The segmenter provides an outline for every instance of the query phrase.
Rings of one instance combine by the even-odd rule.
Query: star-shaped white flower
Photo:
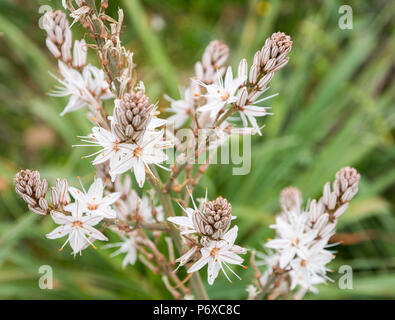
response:
[[[197,261],[188,269],[188,273],[196,272],[207,264],[208,264],[208,282],[211,286],[217,277],[220,269],[223,271],[227,279],[231,282],[225,270],[224,266],[232,272],[237,278],[241,279],[229,266],[228,264],[234,264],[242,266],[243,259],[238,254],[246,253],[245,249],[238,246],[234,246],[234,243],[237,236],[238,228],[239,227],[235,226],[224,234],[221,240],[217,241],[209,241],[208,245],[201,248],[202,257]]]
[[[121,236],[123,241],[121,242],[109,244],[103,247],[108,248],[119,247],[119,249],[114,252],[109,256],[112,257],[116,256],[120,254],[126,253],[122,263],[122,268],[126,268],[127,264],[134,265],[137,259],[137,255],[136,238],[134,237],[138,236],[133,234],[134,235],[122,236]]]
[[[299,258],[299,257],[293,260],[290,265],[291,269],[289,273],[291,280],[291,291],[298,285],[308,290],[315,292],[318,290],[312,286],[323,283],[326,283],[327,280],[331,280],[326,274],[329,270],[326,266],[334,257],[331,251],[326,250],[323,245],[327,242],[326,241],[322,241],[317,243],[312,247],[308,251],[305,259]]]
[[[81,141],[88,143],[87,145],[82,144],[80,145],[74,145],[83,147],[88,146],[98,146],[102,148],[98,151],[83,158],[86,158],[96,156],[92,163],[94,165],[100,164],[106,162],[108,159],[110,162],[110,166],[117,163],[121,159],[124,154],[128,152],[126,148],[123,147],[128,144],[121,143],[113,133],[101,127],[92,127],[92,133],[87,137],[81,137]]]
[[[59,224],[60,226],[56,228],[50,233],[46,235],[47,238],[52,239],[60,238],[68,235],[68,239],[63,245],[60,250],[69,242],[71,247],[72,247],[74,256],[85,248],[86,242],[88,242],[93,246],[93,241],[97,239],[105,241],[109,240],[99,231],[92,227],[96,225],[104,218],[99,215],[83,215],[82,209],[82,205],[77,202],[67,206],[64,209],[72,214],[70,215],[66,215],[60,212],[52,211],[51,215],[55,223]]]
[[[207,103],[197,109],[201,112],[210,111],[210,115],[212,119],[215,119],[221,109],[228,105],[237,101],[237,92],[238,88],[242,85],[245,80],[245,77],[237,77],[233,80],[232,68],[229,66],[225,75],[224,82],[218,73],[218,83],[208,85],[204,83],[199,81],[200,86],[206,87],[207,93],[203,96],[207,98]]]
[[[100,100],[104,100],[113,97],[108,84],[105,80],[105,76],[102,70],[90,65],[85,66],[82,73],[68,66],[63,62],[59,60],[58,63],[59,69],[62,79],[55,77],[62,86],[56,88],[58,89],[51,92],[50,95],[59,97],[70,96],[69,102],[68,103],[60,115],[62,116],[69,112],[75,111],[88,105],[93,111],[98,105]]]
[[[103,197],[104,187],[103,182],[101,178],[96,178],[93,184],[92,184],[87,193],[85,190],[81,191],[78,189],[73,187],[69,187],[69,191],[75,200],[79,202],[82,207],[82,211],[87,213],[90,215],[99,215],[105,218],[111,219],[116,218],[116,211],[109,206],[114,203],[120,198],[121,194],[120,192],[111,193]]]
[[[145,135],[142,141],[139,145],[135,144],[124,144],[122,147],[124,153],[121,157],[112,163],[110,163],[110,175],[114,181],[115,177],[131,169],[132,168],[139,186],[140,188],[144,185],[146,174],[146,169],[153,177],[153,174],[149,167],[150,164],[154,164],[167,170],[169,170],[159,164],[164,161],[165,161],[169,158],[162,150],[168,147],[167,141],[163,141],[163,132],[160,134],[151,134]]]

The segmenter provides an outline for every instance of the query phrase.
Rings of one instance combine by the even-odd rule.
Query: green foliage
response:
[[[338,23],[340,1],[304,3],[274,0],[270,1],[153,1],[110,1],[109,12],[115,16],[119,5],[125,9],[126,27],[122,35],[125,46],[133,50],[139,78],[145,81],[151,98],[159,100],[160,107],[167,107],[162,93],[177,94],[177,84],[181,84],[193,74],[193,64],[200,58],[205,46],[211,39],[218,38],[230,45],[233,67],[244,56],[251,62],[253,54],[271,33],[280,30],[290,34],[294,42],[289,65],[276,74],[270,93],[280,92],[279,96],[271,100],[275,115],[265,119],[264,137],[253,137],[252,173],[244,176],[232,176],[231,166],[213,166],[201,182],[201,193],[208,187],[211,196],[223,195],[231,201],[239,222],[241,245],[258,248],[273,232],[268,227],[279,208],[278,195],[281,189],[289,185],[298,186],[306,199],[320,196],[322,185],[333,178],[336,171],[346,165],[354,166],[361,174],[360,191],[351,207],[340,220],[340,233],[353,240],[337,247],[338,255],[331,266],[335,283],[320,287],[320,294],[307,297],[328,299],[395,298],[395,251],[394,182],[395,178],[394,117],[394,25],[395,3],[388,1],[351,1],[354,25],[352,30],[339,30]],[[12,177],[21,168],[36,168],[52,182],[58,177],[65,177],[74,182],[78,174],[87,182],[93,179],[94,170],[87,160],[79,160],[86,151],[70,147],[77,142],[77,135],[86,135],[91,127],[80,112],[58,117],[67,100],[50,98],[44,94],[56,83],[47,71],[56,72],[55,62],[45,48],[45,32],[38,27],[40,5],[55,5],[50,1],[17,1],[5,0],[0,2],[0,118],[0,298],[35,299],[153,299],[170,298],[160,279],[140,263],[122,270],[121,265],[122,257],[109,258],[110,250],[88,250],[75,259],[65,250],[59,253],[60,241],[45,239],[44,234],[53,229],[53,222],[28,212],[13,191]],[[222,276],[208,292],[212,298],[245,298],[245,285],[251,280],[253,271],[249,269],[241,272],[243,280],[227,284]],[[344,264],[352,266],[354,271],[354,290],[339,290],[337,268]],[[50,265],[54,268],[55,290],[40,290],[38,286],[40,265]],[[152,27],[152,20],[159,15],[166,22],[164,28],[158,32]],[[83,31],[76,25],[72,28],[76,36],[83,36]],[[41,143],[29,144],[35,134]],[[44,130],[46,135],[37,134],[37,129]],[[96,61],[93,53],[90,61]]]

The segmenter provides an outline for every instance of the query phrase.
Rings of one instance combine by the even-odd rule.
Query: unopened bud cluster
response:
[[[257,51],[254,56],[253,62],[248,75],[248,65],[246,59],[241,59],[238,70],[238,76],[247,79],[243,88],[239,89],[238,100],[235,104],[239,107],[242,107],[246,104],[254,102],[264,91],[274,75],[274,73],[282,68],[288,63],[289,59],[288,55],[292,48],[292,42],[290,37],[281,31],[276,33],[272,34],[270,38],[266,39],[265,43],[261,50]],[[247,90],[247,80],[249,84],[249,88]]]
[[[195,64],[195,71],[197,79],[201,81],[206,84],[211,84],[216,82],[218,78],[218,73],[220,77],[224,74],[225,70],[224,64],[228,58],[229,54],[229,47],[222,42],[217,40],[212,40],[206,48],[203,55],[201,63],[200,61]]]
[[[203,212],[199,210],[196,210],[193,216],[193,222],[196,229],[200,234],[216,240],[220,239],[225,232],[229,229],[231,223],[232,215],[232,211],[231,204],[225,199],[219,196],[216,200],[212,201],[206,202],[204,207]]]
[[[336,178],[332,186],[332,190],[329,182],[325,184],[324,188],[323,195],[319,201],[323,205],[330,216],[331,220],[336,219],[345,212],[349,205],[350,200],[355,196],[358,191],[358,187],[360,175],[354,168],[346,167],[336,173]]]
[[[71,62],[72,34],[65,14],[61,11],[57,10],[58,11],[52,11],[45,14],[43,20],[43,26],[47,33],[46,44],[51,53],[58,59],[60,59],[64,62],[67,63]]]
[[[27,203],[28,207],[31,211],[41,215],[45,215],[49,213],[50,209],[49,208],[48,203],[45,198],[46,193],[48,188],[48,182],[44,179],[40,181],[40,173],[37,171],[33,171],[27,169],[21,171],[17,173],[14,179],[16,193]]]
[[[69,204],[71,201],[70,196],[68,192],[68,181],[65,179],[56,178],[56,186],[51,188],[51,201],[54,208],[57,209]]]
[[[112,124],[112,131],[121,142],[138,143],[143,136],[151,118],[152,112],[154,105],[149,103],[149,99],[142,90],[137,92],[132,91],[131,93],[126,93],[120,101],[119,99],[115,106]]]

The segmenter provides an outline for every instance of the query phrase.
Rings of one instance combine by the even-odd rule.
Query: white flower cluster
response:
[[[145,223],[160,222],[164,222],[164,214],[161,206],[152,206],[153,199],[151,199],[144,194],[141,199],[134,190],[129,190],[126,195],[125,200],[119,200],[117,204],[118,206],[118,218],[121,223],[126,223],[130,220],[138,221],[140,224]],[[125,254],[122,264],[123,269],[128,265],[134,265],[138,257],[138,245],[142,238],[138,230],[130,230],[128,227],[127,230],[121,230],[114,226],[110,229],[117,234],[118,234],[122,241],[105,245],[104,248],[119,248],[111,254],[111,258],[120,254]]]
[[[279,31],[266,40],[263,48],[255,53],[252,65],[249,70],[247,60],[243,59],[239,62],[237,77],[234,77],[231,66],[226,68],[225,63],[228,57],[229,49],[226,45],[218,41],[212,41],[207,47],[203,55],[203,59],[195,65],[196,77],[191,80],[191,86],[181,93],[181,100],[175,100],[165,96],[171,102],[168,111],[176,113],[169,118],[176,129],[180,127],[193,115],[198,128],[213,128],[223,132],[218,136],[219,144],[227,140],[219,137],[234,134],[262,134],[256,118],[272,114],[268,112],[269,107],[262,107],[261,103],[277,95],[277,94],[261,98],[262,94],[269,89],[268,85],[276,71],[284,67],[289,61],[288,55],[292,47],[292,42],[289,36]],[[231,123],[237,119],[228,117],[238,111],[244,130],[233,131],[229,129],[235,129]],[[200,92],[203,87],[204,93]]]
[[[92,163],[94,166],[109,161],[111,179],[114,181],[117,176],[132,169],[136,178],[139,187],[143,187],[146,176],[146,171],[153,176],[153,174],[149,166],[150,164],[154,164],[162,168],[167,169],[159,164],[168,159],[168,156],[162,150],[171,147],[170,143],[164,139],[164,130],[156,130],[157,126],[162,126],[166,121],[155,117],[152,112],[150,119],[143,136],[137,143],[129,142],[122,142],[112,131],[96,126],[92,128],[92,133],[87,137],[83,137],[82,141],[89,144],[77,146],[98,146],[102,149],[86,157],[96,156]],[[113,117],[110,117],[111,122],[115,121]]]
[[[276,224],[272,226],[276,231],[276,238],[267,242],[266,247],[276,250],[266,258],[268,269],[260,281],[264,283],[276,268],[288,272],[291,284],[289,289],[292,290],[297,286],[310,291],[316,292],[314,285],[324,283],[331,279],[326,275],[329,270],[326,266],[334,257],[333,252],[326,249],[334,244],[329,244],[330,239],[335,233],[338,218],[343,214],[348,207],[350,201],[357,193],[360,176],[355,169],[346,166],[336,173],[336,177],[332,189],[329,182],[323,187],[323,195],[319,201],[313,200],[309,203],[307,211],[302,209],[302,198],[299,189],[291,187],[284,189],[281,196],[282,213],[276,217]]]
[[[278,250],[271,259],[271,264],[278,264],[279,268],[290,271],[291,285],[290,289],[292,290],[298,285],[304,288],[314,291],[314,285],[324,283],[329,279],[326,274],[329,270],[326,266],[334,257],[333,253],[326,249],[329,239],[334,233],[334,225],[325,226],[321,223],[325,221],[322,219],[319,224],[312,224],[310,211],[300,211],[294,210],[287,211],[276,217],[276,223],[273,227],[277,233],[277,238],[266,243],[266,247]]]
[[[45,13],[43,21],[44,27],[48,35],[46,41],[47,46],[50,51],[58,60],[58,66],[61,78],[53,77],[58,80],[61,85],[55,90],[49,93],[50,95],[59,97],[66,96],[70,97],[68,103],[62,112],[61,116],[69,112],[75,111],[87,106],[93,111],[100,107],[101,100],[113,98],[113,95],[107,82],[103,71],[91,65],[87,65],[87,46],[84,39],[74,41],[73,54],[71,53],[72,45],[72,34],[65,14],[60,11],[53,11]]]
[[[113,98],[113,95],[110,90],[103,71],[91,65],[85,65],[81,71],[68,66],[63,62],[59,60],[58,63],[59,71],[62,77],[62,78],[55,77],[62,86],[57,87],[57,89],[50,92],[50,95],[58,97],[66,96],[70,97],[68,103],[60,115],[62,116],[67,113],[78,110],[86,106],[88,106],[93,113],[96,109],[96,108],[101,109],[100,101]]]
[[[63,212],[53,210],[51,213],[53,219],[58,225],[61,225],[45,236],[50,239],[54,239],[63,237],[68,235],[68,239],[63,245],[61,249],[69,242],[74,255],[81,253],[81,251],[90,245],[94,246],[93,244],[94,240],[108,240],[101,232],[93,227],[105,218],[116,218],[116,213],[110,206],[119,199],[121,193],[111,193],[103,197],[104,187],[101,179],[97,178],[87,191],[82,191],[70,186],[68,190],[73,197],[75,201],[63,207]]]
[[[245,254],[247,250],[235,244],[239,227],[235,226],[229,230],[230,221],[236,218],[227,213],[230,219],[226,219],[226,227],[221,220],[221,214],[219,208],[212,221],[214,226],[223,231],[219,237],[207,236],[214,233],[211,227],[199,218],[205,214],[197,207],[192,199],[195,208],[182,208],[187,216],[171,217],[166,219],[178,225],[181,229],[181,233],[188,242],[192,241],[191,248],[183,255],[176,260],[180,267],[191,261],[194,257],[199,259],[188,269],[187,273],[193,273],[208,265],[208,282],[211,286],[217,277],[220,269],[222,270],[228,280],[231,281],[227,274],[226,268],[238,278],[240,278],[230,267],[228,264],[235,264],[244,267],[242,263],[244,259],[239,256],[239,254]],[[207,207],[207,199],[201,205],[203,208]],[[200,236],[200,243],[198,238]]]
[[[227,107],[232,104],[243,105],[239,110],[240,116],[246,133],[251,134],[260,133],[260,129],[255,118],[271,114],[267,108],[256,105],[277,95],[276,94],[257,100],[250,104],[245,105],[248,94],[246,90],[239,90],[242,85],[246,80],[246,75],[239,75],[233,79],[232,68],[229,66],[226,72],[224,80],[218,72],[216,82],[211,84],[207,84],[199,80],[195,80],[198,84],[206,89],[206,93],[200,96],[205,98],[206,103],[196,109],[199,114],[199,125],[206,127],[213,127],[215,120],[218,120],[220,115],[223,114]],[[190,117],[192,113],[191,109],[194,103],[194,97],[190,88],[181,91],[181,99],[175,100],[167,96],[165,96],[170,103],[170,107],[166,110],[175,114],[168,118],[169,122],[174,124],[175,129],[180,128]],[[223,129],[229,125],[228,121],[224,121],[225,125],[222,125]],[[252,127],[248,126],[247,118],[250,122]]]

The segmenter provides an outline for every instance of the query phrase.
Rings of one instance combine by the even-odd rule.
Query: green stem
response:
[[[157,178],[159,182],[155,182],[152,177],[148,176],[148,180],[157,193],[159,200],[163,208],[166,217],[170,217],[175,216],[174,209],[172,205],[171,200],[170,194],[165,191],[164,190],[162,183],[156,170],[152,165],[150,168]],[[190,281],[197,298],[200,300],[207,300],[209,299],[203,283],[199,273],[195,272],[191,277]],[[171,237],[174,242],[177,249],[180,253],[182,252],[183,244],[178,230],[172,225],[170,225],[170,230],[169,232]]]

